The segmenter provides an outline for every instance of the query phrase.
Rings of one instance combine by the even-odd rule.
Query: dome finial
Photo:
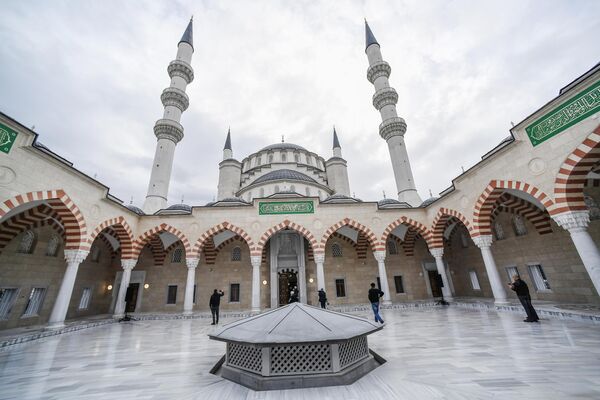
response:
[[[386,199],[386,195],[384,190],[383,193],[383,198]]]
[[[281,143],[284,143],[285,142],[284,135],[282,135],[281,138]]]
[[[429,188],[429,193],[430,197],[433,197],[432,192],[431,188],[430,190]]]

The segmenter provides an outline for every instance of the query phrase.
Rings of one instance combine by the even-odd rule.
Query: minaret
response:
[[[403,118],[397,116],[396,106],[398,98],[397,92],[390,86],[388,81],[391,71],[390,65],[382,59],[380,47],[365,19],[366,45],[366,52],[369,63],[367,78],[375,87],[375,93],[373,97],[373,105],[380,113],[383,121],[379,127],[380,136],[387,141],[390,154],[398,192],[398,200],[418,207],[422,202],[416,190],[404,139],[407,126]]]
[[[193,46],[193,23],[191,19],[178,45],[177,58],[169,64],[167,69],[171,80],[170,86],[162,92],[161,99],[164,106],[163,118],[158,120],[154,127],[154,132],[157,138],[157,143],[148,190],[143,209],[146,214],[152,214],[161,209],[166,208],[168,192],[176,144],[184,137],[184,129],[180,123],[181,115],[187,108],[189,104],[189,99],[185,92],[186,87],[194,78],[194,73],[191,64],[192,55],[194,51]]]
[[[219,165],[218,195],[217,193],[218,201],[227,198],[235,197],[235,193],[239,190],[241,181],[242,164],[233,158],[233,154],[231,142],[231,134],[229,129],[223,150],[223,161]]]
[[[347,164],[346,160],[342,158],[341,148],[335,127],[333,129],[333,157],[326,161],[326,170],[328,185],[334,192],[334,194],[339,194],[347,196],[350,196],[349,179],[348,180]]]

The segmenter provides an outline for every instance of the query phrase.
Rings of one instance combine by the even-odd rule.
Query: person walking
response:
[[[214,289],[214,291],[210,298],[209,302],[209,306],[211,311],[213,321],[211,325],[213,325],[218,324],[219,320],[219,314],[220,300],[221,298],[224,294],[225,293],[221,290]]]
[[[321,288],[318,292],[318,300],[322,309],[326,309],[327,301],[326,293],[325,292],[323,288]]]
[[[385,293],[376,287],[375,283],[370,284],[371,287],[368,292],[368,298],[371,303],[373,312],[374,312],[375,322],[379,322],[383,324],[384,321],[379,314],[379,305],[380,299]]]
[[[512,282],[508,284],[511,290],[515,291],[521,303],[524,308],[528,318],[523,321],[525,322],[538,322],[539,318],[531,302],[531,298],[527,284],[522,280],[521,280],[519,275],[516,274],[512,276]]]

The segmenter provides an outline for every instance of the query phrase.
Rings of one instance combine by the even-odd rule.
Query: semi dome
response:
[[[214,202],[207,203],[206,206],[214,207],[225,206],[250,205],[248,204],[251,204],[241,198],[237,197],[228,197],[230,198],[225,198],[221,200],[218,200]]]
[[[127,208],[131,211],[139,215],[145,215],[144,211],[138,207],[135,206],[130,204],[131,205],[126,205],[126,209]]]
[[[431,204],[440,198],[438,197],[431,197],[422,202],[424,203],[422,203],[420,206],[421,207],[425,207]]]
[[[279,180],[291,180],[308,182],[313,183],[317,183],[314,179],[300,172],[288,169],[280,169],[268,173],[256,179],[252,184],[264,183],[265,182]]]
[[[308,150],[301,146],[295,144],[283,142],[284,143],[278,143],[270,145],[265,147],[258,151],[277,150],[288,149],[299,150],[308,151]]]
[[[381,199],[378,203],[379,208],[411,208],[411,207],[408,203],[399,201],[399,200],[394,199],[390,198]]]
[[[166,210],[175,211],[183,211],[190,212],[192,211],[192,207],[186,204],[180,203],[178,204],[174,204],[168,207]]]
[[[330,196],[321,202],[324,203],[330,203],[334,204],[339,203],[355,203],[362,202],[362,200],[357,198],[352,197],[340,194],[335,194],[331,196]]]

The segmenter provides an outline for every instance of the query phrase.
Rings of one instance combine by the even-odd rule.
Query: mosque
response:
[[[236,159],[231,132],[226,135],[215,201],[203,205],[167,204],[167,199],[176,146],[185,139],[180,118],[190,103],[185,89],[193,82],[193,24],[191,20],[177,46],[176,58],[167,67],[171,85],[160,94],[165,112],[153,127],[157,142],[146,198],[142,208],[127,204],[112,195],[104,184],[76,169],[74,165],[38,141],[38,134],[0,112],[0,330],[41,324],[59,328],[68,320],[110,313],[119,319],[126,313],[175,313],[187,315],[208,310],[208,297],[215,287],[225,291],[221,309],[257,312],[288,303],[290,288],[298,287],[301,303],[316,304],[318,288],[325,288],[331,306],[365,304],[368,284],[375,281],[384,292],[385,305],[443,298],[451,302],[459,298],[488,298],[503,306],[515,295],[505,287],[511,276],[519,273],[530,285],[533,299],[567,303],[600,304],[600,206],[600,63],[558,91],[558,95],[511,129],[508,137],[485,153],[478,163],[455,178],[439,196],[422,201],[417,192],[404,139],[408,125],[397,113],[398,94],[390,84],[391,66],[384,60],[379,42],[365,21],[367,66],[366,77],[374,87],[372,104],[381,115],[380,136],[388,145],[392,169],[397,187],[397,197],[374,201],[354,197],[350,188],[348,165],[342,154],[343,135],[332,130],[332,154],[320,155],[310,151],[308,144],[277,143]]]

